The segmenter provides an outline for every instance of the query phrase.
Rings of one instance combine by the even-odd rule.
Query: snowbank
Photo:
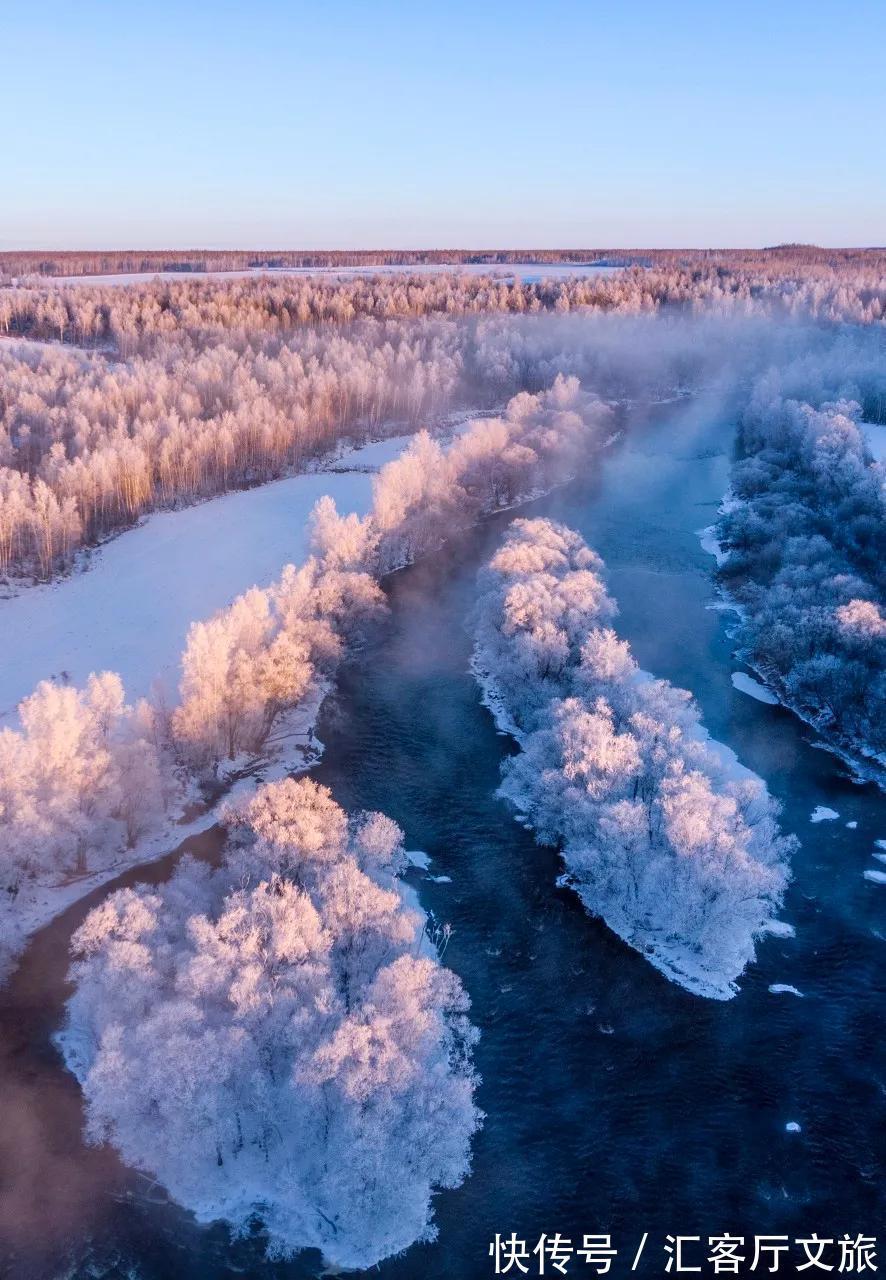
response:
[[[372,504],[372,472],[401,453],[412,437],[398,436],[340,455],[333,470],[298,475],[249,490],[228,494],[180,511],[157,513],[93,553],[88,570],[0,601],[0,624],[7,653],[16,657],[0,665],[0,719],[12,717],[19,702],[42,680],[60,677],[78,686],[94,671],[113,670],[122,676],[129,700],[148,695],[157,679],[171,695],[178,683],[178,666],[191,622],[217,613],[250,586],[270,583],[286,562],[299,562],[307,556],[308,514],[320,496],[331,495],[344,513],[367,514]]]
[[[699,539],[702,550],[709,555],[714,557],[718,566],[724,563],[728,556],[728,552],[724,551],[716,536],[716,526],[712,525],[696,531],[696,535]]]

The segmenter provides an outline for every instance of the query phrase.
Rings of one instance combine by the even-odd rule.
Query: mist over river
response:
[[[315,775],[344,807],[381,809],[405,828],[407,848],[427,851],[431,867],[409,873],[425,908],[454,928],[444,962],[458,973],[472,999],[485,1125],[475,1141],[473,1171],[463,1186],[436,1199],[439,1238],[377,1268],[389,1280],[472,1280],[494,1274],[487,1248],[497,1232],[526,1239],[530,1250],[541,1234],[612,1234],[614,1276],[627,1275],[644,1231],[650,1234],[635,1275],[662,1275],[666,1234],[877,1235],[883,1224],[886,1073],[879,1016],[884,992],[885,887],[865,879],[876,839],[886,837],[886,803],[879,792],[844,779],[837,759],[809,744],[809,730],[782,708],[761,702],[734,686],[728,614],[713,608],[712,564],[695,532],[710,523],[727,485],[734,426],[716,405],[700,399],[661,407],[638,419],[586,476],[521,510],[573,525],[604,558],[620,614],[615,625],[642,667],[694,692],[711,735],[730,746],[784,805],[782,827],[801,839],[783,914],[797,934],[764,940],[733,1001],[704,1001],[671,984],[583,909],[570,890],[557,888],[558,854],[538,847],[495,794],[502,758],[515,747],[497,733],[468,668],[477,570],[489,557],[514,513],[497,517],[387,582],[392,615],[375,640],[343,672],[318,726],[327,750]],[[260,1241],[231,1244],[224,1228],[199,1229],[149,1181],[123,1168],[112,1152],[82,1146],[79,1091],[50,1042],[62,1014],[68,940],[85,914],[111,887],[168,876],[170,858],[105,887],[37,934],[0,1001],[0,1273],[25,1279],[137,1276],[152,1280],[208,1280],[244,1274],[270,1279],[318,1274],[316,1254],[285,1265],[263,1262]],[[218,853],[218,833],[212,831],[188,843],[205,857]],[[837,812],[837,820],[810,822],[818,805]],[[595,1273],[575,1258],[566,1274]]]

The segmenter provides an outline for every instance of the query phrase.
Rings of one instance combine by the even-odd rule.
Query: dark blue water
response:
[[[558,855],[538,848],[495,795],[502,757],[514,748],[496,733],[467,669],[476,571],[494,549],[509,518],[498,518],[390,582],[391,620],[374,645],[346,670],[319,728],[328,751],[316,774],[345,806],[383,809],[405,828],[408,846],[428,851],[436,881],[414,872],[423,904],[455,929],[445,960],[464,980],[482,1036],[477,1054],[486,1124],[476,1141],[473,1172],[462,1188],[437,1198],[438,1239],[378,1268],[389,1280],[471,1280],[493,1274],[487,1246],[496,1232],[525,1238],[530,1249],[542,1233],[610,1233],[619,1252],[611,1274],[627,1276],[643,1232],[650,1233],[636,1275],[661,1275],[669,1234],[875,1235],[883,1229],[886,1068],[882,1046],[886,888],[863,880],[875,838],[886,837],[886,805],[878,793],[840,778],[836,760],[811,746],[795,718],[732,689],[730,644],[695,531],[710,522],[727,481],[732,431],[707,405],[661,410],[585,478],[530,508],[575,525],[604,556],[621,613],[618,625],[643,666],[694,691],[710,731],[764,778],[784,806],[784,826],[802,839],[784,914],[797,936],[767,939],[732,1002],[705,1002],[670,984],[556,887]],[[169,1278],[294,1277],[317,1273],[316,1257],[270,1268],[254,1244],[230,1245],[223,1229],[202,1230],[118,1165],[111,1152],[86,1152],[77,1139],[80,1117],[76,1086],[61,1071],[46,1036],[58,1016],[66,938],[83,912],[80,907],[36,939],[0,1013],[14,1046],[3,1065],[7,1116],[18,1138],[3,1145],[0,1230],[11,1274]],[[812,825],[808,816],[819,803],[839,811],[839,821]],[[14,1229],[29,1193],[37,1206],[29,1230]],[[17,1150],[26,1153],[37,1173],[11,1173]],[[770,994],[770,983],[792,983],[804,997]],[[576,1259],[567,1274],[594,1274]]]

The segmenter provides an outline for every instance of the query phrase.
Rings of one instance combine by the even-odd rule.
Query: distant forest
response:
[[[787,244],[758,249],[689,249],[595,248],[563,249],[476,249],[258,250],[138,250],[11,251],[0,254],[0,276],[70,276],[123,273],[190,272],[299,268],[308,269],[362,266],[403,266],[457,264],[504,265],[511,263],[684,266],[696,261],[721,260],[733,266],[772,262],[800,264],[822,264],[886,262],[886,247],[829,249],[803,244]]]

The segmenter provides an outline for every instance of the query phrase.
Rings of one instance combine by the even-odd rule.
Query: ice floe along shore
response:
[[[779,700],[768,688],[744,672],[732,672],[731,681],[733,687],[758,701],[768,705],[778,705]]]
[[[567,870],[559,882],[575,890],[588,910],[672,981],[701,996],[726,1000],[737,993],[737,979],[755,956],[755,943],[766,934],[789,935],[793,929],[777,916],[788,877],[788,857],[797,843],[777,830],[778,807],[759,778],[741,765],[730,748],[709,738],[689,694],[638,669],[627,644],[607,625],[616,611],[602,584],[602,563],[573,531],[545,520],[517,521],[482,575],[472,670],[499,731],[514,736],[522,751],[504,762],[500,792],[541,843],[559,847]]]

